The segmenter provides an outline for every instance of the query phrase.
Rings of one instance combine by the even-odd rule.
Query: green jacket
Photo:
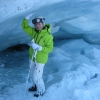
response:
[[[53,49],[53,36],[49,33],[51,33],[51,29],[49,24],[46,25],[45,29],[43,29],[38,32],[34,29],[36,28],[32,28],[32,27],[28,25],[28,20],[26,19],[25,18],[22,22],[22,27],[25,32],[32,38],[30,39],[34,39],[35,43],[41,46],[42,46],[42,50],[41,51],[37,51],[36,60],[36,62],[45,64],[46,63],[48,59],[48,55]],[[32,55],[34,55],[34,49],[33,51],[32,47],[30,47],[29,52],[29,56],[32,60]]]

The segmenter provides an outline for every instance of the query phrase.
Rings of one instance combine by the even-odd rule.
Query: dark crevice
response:
[[[23,51],[29,49],[29,46],[25,44],[17,44],[19,45],[12,46],[2,51]]]

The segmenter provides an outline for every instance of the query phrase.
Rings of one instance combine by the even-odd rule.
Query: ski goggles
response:
[[[36,18],[32,20],[32,23],[35,24],[39,22],[42,22],[43,23],[45,19],[43,18]]]

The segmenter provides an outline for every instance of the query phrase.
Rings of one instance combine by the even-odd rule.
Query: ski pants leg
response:
[[[33,74],[35,67],[35,63],[30,59],[29,58],[30,70],[29,77],[31,80],[33,84],[34,87],[35,84],[33,78]]]
[[[43,94],[45,91],[45,87],[44,82],[42,77],[43,73],[44,65],[46,64],[39,63],[35,62],[37,63],[33,62],[32,63],[32,67],[31,68],[30,75],[32,76],[33,84],[36,84],[37,88],[38,95],[39,94]]]

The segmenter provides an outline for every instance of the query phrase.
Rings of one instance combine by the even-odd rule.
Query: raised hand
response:
[[[36,12],[34,12],[30,14],[25,17],[26,19],[30,19],[30,17]]]

